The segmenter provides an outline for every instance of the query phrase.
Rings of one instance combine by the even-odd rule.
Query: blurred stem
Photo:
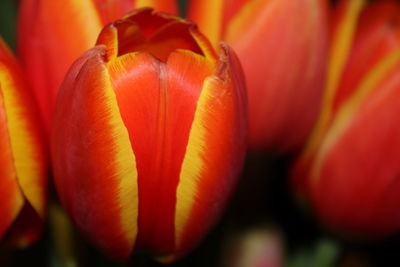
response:
[[[53,266],[72,267],[78,266],[78,261],[77,252],[75,249],[75,234],[74,229],[69,219],[60,205],[53,202],[49,207],[49,222],[51,230],[51,234],[54,245],[51,249],[55,250],[55,258],[53,258]]]
[[[340,251],[338,243],[331,240],[323,240],[319,242],[315,252],[314,265],[315,266],[329,267],[334,266],[337,261],[338,256]]]
[[[304,248],[296,251],[294,256],[291,260],[287,266],[292,267],[301,267],[305,266],[314,267],[331,267],[336,266],[341,249],[340,245],[338,242],[328,239],[322,239],[312,248],[306,249]]]
[[[188,0],[178,0],[179,10],[180,16],[185,17],[186,17],[187,8],[188,2]]]

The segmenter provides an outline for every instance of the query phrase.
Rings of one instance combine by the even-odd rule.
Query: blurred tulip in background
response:
[[[285,259],[284,243],[283,238],[280,232],[272,227],[264,225],[258,227],[254,227],[240,233],[236,233],[230,237],[227,243],[227,249],[223,255],[223,259],[221,265],[223,267],[279,267],[284,266]]]
[[[211,40],[215,44],[222,40],[231,45],[242,63],[248,89],[249,111],[249,148],[254,151],[264,151],[282,153],[290,152],[300,147],[305,141],[314,123],[319,110],[325,78],[325,70],[328,41],[327,14],[327,0],[226,0],[222,1],[208,0],[192,0],[189,9],[189,18],[197,22],[199,26]]]
[[[48,0],[24,0],[20,1],[18,21],[17,42],[17,52],[32,88],[35,97],[38,103],[46,134],[50,132],[50,123],[52,118],[56,96],[60,85],[68,69],[75,59],[82,53],[93,46],[99,33],[104,25],[119,18],[126,13],[138,7],[151,6],[158,10],[175,14],[177,10],[175,0],[165,0],[161,1],[151,0],[121,0],[117,1],[101,0],[74,0],[70,1]]]
[[[47,191],[47,178],[46,159],[37,110],[27,89],[24,77],[16,60],[0,37],[0,157],[0,215],[0,247],[19,248],[25,247],[36,241],[42,230],[45,214]]]
[[[194,24],[176,17],[160,13],[152,13],[152,9],[139,9],[122,19],[110,24],[103,29],[94,48],[90,49],[76,61],[63,82],[57,102],[52,139],[52,156],[56,184],[61,201],[79,229],[94,243],[109,255],[120,260],[126,260],[134,249],[149,251],[161,261],[169,262],[184,255],[197,245],[220,215],[239,175],[246,148],[246,97],[241,68],[231,49],[223,44],[218,56],[209,42],[196,28]]]
[[[293,174],[293,184],[300,198],[306,199],[315,211],[321,222],[331,229],[349,235],[367,239],[386,236],[400,231],[400,215],[397,210],[400,205],[400,125],[399,121],[400,105],[400,3],[395,1],[378,1],[369,3],[361,0],[348,1],[344,0],[339,3],[333,17],[332,44],[330,52],[329,72],[323,105],[318,122],[307,145],[295,163]]]

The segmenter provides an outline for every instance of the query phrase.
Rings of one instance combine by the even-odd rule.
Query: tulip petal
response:
[[[203,33],[207,36],[209,41],[214,45],[215,45],[220,41],[222,32],[222,25],[221,25],[223,14],[224,4],[225,0],[192,0],[190,2],[188,15],[189,19],[195,21]]]
[[[245,108],[245,100],[241,92],[244,88],[243,80],[234,78],[236,64],[230,64],[234,61],[230,50],[225,49],[226,59],[233,70],[226,66],[221,69],[222,75],[208,77],[205,81],[198,101],[194,119],[191,127],[189,139],[186,149],[186,154],[182,165],[176,197],[175,234],[177,250],[181,252],[177,257],[182,256],[193,248],[216,221],[230,194],[241,166],[240,161],[243,157],[240,152],[245,146],[243,141],[245,125],[242,112]]]
[[[25,85],[22,81],[23,76],[15,59],[8,52],[4,50],[0,52],[0,80],[6,119],[6,126],[8,131],[15,174],[20,188],[23,194],[42,219],[44,219],[47,194],[47,170],[45,166],[46,162],[44,148],[41,138],[38,118],[34,116],[38,113],[32,104],[32,100],[29,92],[25,90]]]
[[[53,141],[52,149],[56,181],[61,199],[69,213],[82,231],[105,251],[119,259],[127,260],[136,241],[137,227],[138,201],[136,159],[131,147],[127,130],[121,118],[116,99],[103,58],[106,54],[105,48],[97,47],[87,52],[72,68],[61,89],[54,122]]]
[[[311,173],[311,184],[314,184],[319,176],[321,165],[326,154],[349,126],[354,116],[367,98],[367,96],[373,98],[383,89],[376,90],[386,77],[390,77],[397,68],[400,61],[400,47],[398,49],[389,54],[383,59],[366,75],[353,95],[347,99],[341,106],[336,115],[330,127],[326,133],[315,158],[314,164]]]
[[[11,227],[8,230],[3,240],[5,247],[14,248],[25,248],[29,245],[33,243],[39,238],[43,228],[43,220],[29,203],[30,202],[26,202],[23,206]]]
[[[187,50],[177,50],[169,55],[167,63],[163,63],[146,53],[130,53],[119,57],[108,64],[122,117],[128,130],[132,145],[137,161],[140,202],[139,203],[139,234],[137,244],[138,248],[150,250],[159,255],[165,255],[174,251],[174,223],[176,188],[179,178],[179,173],[185,152],[190,126],[193,120],[196,104],[204,79],[212,73],[213,69],[211,64],[203,57]]]
[[[37,101],[44,123],[46,133],[50,133],[50,123],[53,112],[56,96],[59,87],[69,66],[71,65],[74,59],[87,49],[93,46],[95,40],[102,27],[102,24],[92,1],[83,1],[79,0],[65,1],[42,0],[44,1],[31,0],[21,1],[21,7],[19,13],[20,20],[18,32],[18,53],[24,66],[28,73],[28,78]]]
[[[0,214],[2,214],[2,218],[0,221],[0,239],[3,239],[6,232],[15,219],[22,207],[24,202],[24,200],[17,181],[14,164],[12,160],[12,154],[7,127],[7,119],[3,103],[2,86],[2,80],[0,77],[0,152],[0,160],[2,163],[0,170],[0,189],[2,193],[0,195]]]
[[[175,0],[161,0],[163,1],[157,0],[135,0],[135,8],[150,7],[154,8],[155,10],[172,14],[177,14],[178,12],[177,5]]]
[[[290,150],[298,149],[307,137],[317,116],[322,94],[324,82],[327,39],[326,29],[327,25],[326,8],[323,2],[314,0],[298,0],[264,1],[249,1],[227,26],[226,32],[223,38],[235,50],[242,62],[248,88],[249,116],[249,145],[252,150],[267,150],[281,153]]]
[[[334,103],[332,103],[332,111],[334,114],[346,98],[347,99],[353,93],[364,76],[382,59],[398,47],[400,42],[400,29],[395,22],[400,20],[400,7],[395,1],[379,1],[370,4],[364,8],[362,13],[358,21],[357,31],[355,34],[351,50],[349,53],[346,66],[343,70],[342,76],[339,80],[338,88],[335,90]]]
[[[364,0],[355,0],[353,1],[342,1],[336,14],[337,18],[335,19],[333,38],[329,59],[328,73],[325,92],[319,117],[317,121],[308,143],[305,148],[304,157],[309,157],[321,140],[324,133],[330,122],[332,114],[332,108],[336,90],[339,84],[341,76],[351,49],[351,47],[354,37],[359,16],[366,1]]]
[[[398,122],[398,117],[393,114],[400,114],[400,104],[398,100],[400,95],[400,64],[400,56],[397,52],[397,63],[394,69],[388,72],[374,87],[373,93],[360,104],[350,117],[346,127],[340,134],[334,132],[337,128],[334,123],[331,130],[327,135],[328,142],[324,142],[318,155],[321,159],[317,163],[314,175],[324,178],[314,180],[312,195],[317,211],[328,226],[355,235],[371,238],[388,235],[399,230],[400,218],[398,211],[400,200],[398,193],[400,186],[398,181],[400,170],[398,162],[400,155],[400,144],[398,140],[400,129]],[[346,205],[338,205],[338,199]]]
[[[293,170],[293,183],[295,188],[297,188],[298,197],[303,197],[308,187],[308,177],[312,160],[331,122],[332,118],[333,105],[337,88],[346,63],[347,58],[350,52],[356,29],[359,16],[366,2],[365,0],[356,0],[352,1],[342,1],[338,7],[334,15],[333,32],[331,48],[329,54],[329,59],[328,72],[322,104],[319,116],[316,122],[302,153],[296,163]]]

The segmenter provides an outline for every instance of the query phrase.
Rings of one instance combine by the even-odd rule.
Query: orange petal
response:
[[[285,152],[296,149],[304,142],[314,123],[319,109],[324,83],[327,47],[327,20],[325,6],[322,1],[306,0],[293,0],[271,1],[258,0],[249,2],[232,20],[227,27],[224,39],[236,52],[242,63],[248,88],[249,112],[249,146],[254,150],[268,150],[278,152]]]
[[[32,97],[26,87],[21,70],[14,57],[9,53],[4,51],[0,53],[0,73],[1,87],[3,98],[3,103],[7,120],[7,127],[13,160],[14,167],[20,188],[26,198],[39,215],[44,219],[47,194],[47,178],[48,174],[44,143],[37,112],[36,107],[32,101]]]
[[[12,153],[9,141],[9,135],[7,127],[7,120],[3,102],[3,97],[0,93],[0,150],[3,152],[0,155],[0,161],[2,166],[0,169],[0,190],[3,192],[0,196],[0,213],[2,214],[2,218],[0,221],[0,240],[3,239],[5,234],[15,219],[22,207],[24,202],[24,200],[18,184],[14,165],[12,159]],[[2,82],[0,79],[0,92],[2,91]]]
[[[213,45],[215,45],[221,40],[222,34],[222,21],[225,2],[224,0],[192,0],[189,5],[188,18],[196,22],[196,23],[204,34],[205,34]]]
[[[365,0],[356,0],[352,1],[341,1],[333,15],[333,29],[331,45],[329,55],[328,67],[325,88],[320,113],[306,144],[293,169],[292,181],[296,190],[300,197],[304,197],[308,189],[308,179],[310,168],[316,151],[317,151],[332,120],[333,112],[333,105],[337,89],[351,49],[356,32],[358,20],[362,10],[366,2]]]
[[[188,51],[181,50],[171,53],[166,64],[158,61],[147,53],[132,53],[119,57],[114,61],[110,62],[108,67],[112,78],[123,120],[129,132],[133,149],[137,158],[139,193],[139,234],[137,244],[138,248],[150,250],[155,254],[162,255],[173,253],[175,248],[174,239],[174,223],[176,186],[178,182],[180,169],[185,152],[189,131],[204,78],[211,74],[213,70],[212,65],[202,57]]]
[[[230,49],[224,46],[223,57],[224,65],[221,69],[220,75],[206,78],[198,101],[194,119],[190,130],[189,141],[186,148],[186,152],[181,169],[177,193],[175,221],[175,241],[178,253],[175,257],[180,257],[189,251],[203,238],[205,233],[212,227],[221,214],[223,208],[236,182],[244,156],[245,146],[244,142],[246,125],[245,116],[245,100],[243,93],[245,89],[240,70]]]
[[[178,14],[178,9],[176,1],[177,0],[134,0],[134,8],[150,7],[154,8],[156,11],[161,12],[159,11],[164,12],[172,14]]]
[[[397,26],[400,19],[400,7],[395,1],[382,1],[380,2],[372,3],[365,8],[360,16],[357,29],[352,46],[352,48],[349,54],[346,67],[344,68],[340,83],[335,93],[335,97],[333,105],[333,111],[334,113],[344,100],[352,94],[365,75],[383,58],[395,50],[400,45],[400,27]]]
[[[85,234],[104,251],[118,259],[126,260],[129,256],[136,240],[137,228],[138,202],[136,159],[131,147],[128,133],[121,118],[115,95],[103,58],[106,52],[104,48],[98,47],[89,51],[77,61],[67,76],[60,90],[54,124],[52,147],[52,157],[54,164],[55,181],[62,201],[67,210],[79,228]]]
[[[218,42],[222,39],[225,34],[227,28],[231,22],[237,16],[245,10],[249,9],[249,7],[255,4],[258,0],[236,0],[232,1],[226,0],[192,0],[189,5],[188,12],[188,18],[194,21],[199,25],[200,29],[209,39],[213,45],[217,45]]]
[[[50,123],[53,112],[57,91],[69,67],[80,54],[87,49],[93,46],[97,36],[102,27],[102,23],[92,1],[84,1],[78,0],[64,1],[42,0],[44,1],[31,0],[21,1],[18,28],[18,53],[25,69],[40,109],[41,115],[45,125],[46,133],[50,133]]]
[[[10,207],[10,201],[14,204],[13,217],[15,217],[20,211],[25,200],[32,210],[32,214],[36,214],[36,221],[43,222],[45,215],[45,211],[47,196],[47,177],[48,173],[44,146],[37,116],[37,111],[32,102],[32,97],[26,89],[22,73],[15,59],[0,39],[0,87],[2,110],[2,121],[1,126],[3,130],[2,144],[4,171],[2,177],[4,177],[3,186],[7,184],[9,188],[2,188],[6,192],[4,203],[8,203],[3,207]],[[27,229],[21,229],[16,234],[16,238],[22,238],[23,232]],[[20,245],[32,243],[28,240],[25,242],[21,242]],[[35,233],[34,224],[32,220],[32,231]],[[36,237],[40,232],[36,231]],[[4,223],[9,224],[6,219]]]

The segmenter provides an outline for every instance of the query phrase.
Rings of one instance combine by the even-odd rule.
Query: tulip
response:
[[[0,171],[0,211],[0,243],[2,247],[19,248],[26,247],[38,239],[41,231],[45,214],[47,177],[45,156],[35,107],[27,90],[19,65],[2,39],[0,38],[0,161],[1,166]]]
[[[317,123],[306,146],[295,163],[293,173],[293,184],[298,196],[312,207],[320,221],[328,228],[346,235],[366,239],[378,238],[390,235],[400,230],[400,214],[396,211],[400,205],[400,182],[399,178],[400,168],[400,126],[398,116],[400,109],[398,98],[400,92],[400,3],[393,1],[380,1],[368,3],[362,0],[347,1],[343,0],[337,7],[333,16],[332,45],[330,53],[329,74],[322,109]]]
[[[51,0],[23,0],[20,5],[17,38],[17,50],[38,104],[45,129],[45,133],[49,135],[51,127],[51,121],[58,89],[69,67],[79,55],[94,45],[97,37],[104,25],[119,18],[132,9],[144,6],[153,6],[159,10],[173,13],[177,12],[174,0],[164,0],[160,1],[152,0],[141,1],[137,0],[73,0],[69,1]]]
[[[288,153],[297,149],[304,143],[317,117],[321,101],[324,82],[327,48],[327,0],[227,0],[223,1],[207,0],[192,0],[189,9],[189,18],[199,23],[199,27],[210,37],[214,44],[221,40],[229,44],[237,54],[243,66],[248,89],[249,127],[248,141],[250,150],[257,152],[281,153]]]
[[[103,29],[98,38],[97,45],[82,55],[70,69],[60,89],[53,126],[51,147],[56,187],[65,209],[81,232],[107,254],[119,260],[126,260],[133,250],[143,250],[151,252],[159,261],[170,262],[186,254],[197,245],[219,216],[237,180],[246,149],[245,141],[246,121],[245,90],[240,66],[231,49],[225,45],[221,45],[221,52],[218,56],[207,39],[198,31],[193,23],[162,13],[152,13],[152,9],[140,9],[118,21],[111,23]]]

